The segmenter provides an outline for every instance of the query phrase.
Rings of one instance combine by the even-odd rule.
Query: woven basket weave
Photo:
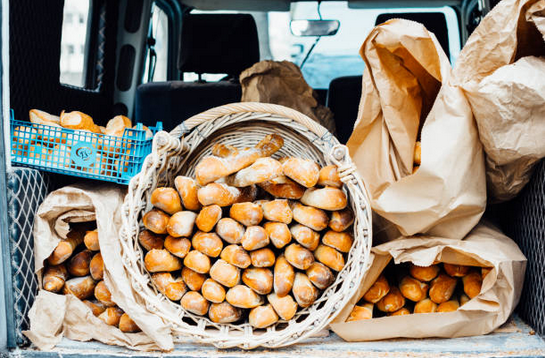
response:
[[[282,106],[257,103],[237,103],[214,108],[188,119],[170,133],[162,132],[156,135],[152,152],[146,159],[141,172],[131,180],[123,209],[125,214],[124,223],[121,233],[124,265],[130,274],[133,288],[146,304],[147,309],[158,315],[171,326],[174,336],[191,336],[201,342],[212,344],[220,348],[239,347],[245,349],[260,347],[272,348],[290,345],[310,336],[325,328],[356,291],[368,267],[371,244],[371,211],[367,194],[345,147],[321,126],[301,113]],[[186,312],[179,303],[170,301],[154,287],[144,265],[144,254],[137,240],[142,214],[151,209],[150,199],[151,193],[158,186],[173,186],[173,180],[178,175],[193,176],[195,166],[203,156],[211,154],[211,145],[219,142],[240,147],[255,146],[266,134],[277,133],[284,138],[284,145],[274,157],[290,155],[314,160],[321,165],[336,164],[355,215],[354,232],[354,243],[348,255],[345,266],[338,274],[334,283],[322,293],[318,300],[311,306],[300,310],[290,322],[281,321],[265,330],[255,330],[248,324],[215,324],[207,318]]]

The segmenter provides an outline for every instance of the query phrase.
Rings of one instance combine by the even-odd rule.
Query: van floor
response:
[[[328,334],[324,332],[323,337],[312,338],[293,346],[274,350],[266,349],[259,349],[248,351],[237,349],[220,350],[208,345],[193,344],[189,338],[184,343],[178,344],[172,353],[153,353],[135,352],[122,348],[109,346],[95,342],[82,343],[64,339],[56,348],[49,352],[42,352],[31,349],[17,349],[11,352],[10,356],[19,357],[88,357],[99,358],[111,356],[136,358],[153,357],[177,358],[212,357],[247,358],[247,357],[302,358],[318,357],[323,358],[366,357],[522,357],[545,357],[545,341],[534,332],[532,328],[515,315],[508,322],[491,334],[482,336],[447,339],[400,339],[372,342],[363,342],[347,343],[333,333]]]

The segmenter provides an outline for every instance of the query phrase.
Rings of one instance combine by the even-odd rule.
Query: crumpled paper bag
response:
[[[336,134],[335,123],[333,119],[333,113],[326,107],[318,103],[317,96],[312,88],[307,84],[299,67],[293,63],[288,61],[274,61],[266,60],[257,63],[242,72],[240,76],[240,82],[242,86],[242,102],[254,102],[269,103],[281,105],[294,109],[306,115],[323,126],[334,135]]]
[[[142,331],[138,333],[123,333],[118,328],[109,326],[93,315],[90,309],[81,301],[74,296],[51,293],[41,289],[30,311],[30,330],[23,332],[40,350],[51,350],[64,336],[73,340],[86,341],[94,339],[104,343],[123,346],[139,350],[173,350],[173,342],[170,330],[160,318],[145,310],[132,290],[128,276],[122,265],[121,246],[118,240],[118,233],[122,222],[120,210],[125,194],[120,187],[112,185],[91,186],[87,185],[66,186],[49,194],[38,210],[34,224],[34,248],[35,270],[41,286],[44,262],[62,239],[66,239],[66,235],[70,229],[70,223],[86,222],[96,220],[101,250],[105,268],[104,280],[111,293],[113,301],[135,321]]]
[[[346,341],[364,341],[397,338],[458,337],[487,334],[506,322],[518,303],[523,285],[526,266],[526,259],[516,244],[489,223],[482,222],[472,230],[464,241],[430,236],[403,238],[372,248],[372,263],[357,293],[329,327]],[[480,294],[454,312],[440,313],[416,314],[376,318],[368,320],[345,322],[354,306],[372,285],[392,258],[396,264],[410,262],[420,266],[427,266],[440,262],[493,268],[483,281]]]
[[[471,105],[478,127],[480,136],[486,155],[486,169],[488,188],[492,201],[505,201],[514,198],[529,180],[536,162],[545,156],[545,108],[543,104],[545,100],[545,45],[543,38],[545,31],[545,1],[527,0],[504,0],[494,7],[472,34],[460,54],[453,72],[453,81],[462,88]]]
[[[483,152],[469,104],[460,89],[450,84],[451,68],[448,60],[435,36],[418,23],[406,20],[394,19],[374,28],[361,47],[360,53],[366,64],[362,82],[362,94],[358,116],[353,133],[347,144],[354,162],[368,189],[373,210],[397,228],[390,237],[409,236],[419,233],[462,239],[478,222],[484,211],[486,203],[486,187]],[[421,164],[417,172],[413,174],[413,159],[416,140],[421,140]]]

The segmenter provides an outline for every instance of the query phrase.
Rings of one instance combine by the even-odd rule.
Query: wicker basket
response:
[[[212,344],[220,348],[239,347],[245,349],[260,347],[272,348],[290,345],[310,336],[325,328],[356,291],[368,267],[371,244],[371,211],[367,194],[345,147],[321,126],[301,113],[282,106],[256,103],[236,103],[215,108],[188,119],[170,133],[160,132],[155,138],[152,152],[146,159],[141,172],[131,180],[124,206],[125,217],[121,235],[124,263],[131,276],[133,288],[146,304],[147,309],[158,315],[172,327],[173,336],[190,336],[201,342]],[[355,213],[354,234],[355,239],[344,268],[338,274],[334,283],[326,289],[315,303],[307,308],[299,311],[293,319],[287,322],[281,321],[265,330],[255,330],[248,324],[216,324],[206,318],[186,312],[178,303],[169,300],[155,289],[144,266],[143,253],[137,240],[140,219],[143,213],[151,208],[150,199],[151,192],[158,186],[172,185],[176,175],[192,176],[195,165],[204,156],[210,154],[212,144],[220,142],[240,147],[253,146],[266,135],[272,133],[280,134],[284,139],[284,146],[275,156],[289,155],[312,159],[321,165],[338,164],[341,179],[345,184],[351,207]]]

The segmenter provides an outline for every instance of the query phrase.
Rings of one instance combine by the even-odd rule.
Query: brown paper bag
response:
[[[516,244],[494,227],[486,223],[479,223],[463,241],[429,236],[421,236],[410,238],[403,238],[372,248],[373,260],[371,267],[357,293],[329,327],[346,341],[361,341],[397,338],[456,337],[486,334],[505,323],[518,303],[523,285],[526,263],[526,259]],[[440,262],[493,268],[483,281],[480,294],[454,312],[442,313],[414,314],[402,316],[383,317],[368,320],[345,322],[354,306],[371,286],[392,258],[396,264],[410,262],[420,266],[427,266]]]
[[[242,86],[242,102],[256,102],[278,104],[294,109],[306,115],[325,127],[328,131],[334,135],[336,134],[335,124],[332,112],[326,107],[318,103],[316,95],[313,89],[307,84],[299,67],[293,63],[288,61],[283,61],[279,62],[266,60],[255,64],[241,73],[240,78],[240,82]]]
[[[358,116],[354,131],[347,144],[353,159],[369,191],[373,210],[396,226],[402,235],[409,236],[418,233],[461,239],[477,224],[485,208],[486,195],[483,153],[469,105],[461,90],[449,84],[451,70],[448,60],[436,38],[420,24],[411,21],[395,19],[373,28],[359,51],[366,64],[363,76],[362,94]],[[412,175],[415,141],[421,140],[421,165],[416,173]]]
[[[86,222],[96,220],[100,246],[105,268],[104,280],[111,293],[112,300],[131,317],[142,330],[141,333],[123,333],[118,328],[109,326],[93,315],[89,308],[75,296],[56,294],[41,290],[30,312],[30,330],[23,333],[40,349],[45,350],[53,348],[64,336],[73,340],[86,341],[93,339],[109,344],[118,345],[139,350],[173,350],[173,342],[170,330],[160,318],[145,310],[132,290],[129,278],[122,265],[121,246],[118,239],[118,233],[121,226],[121,218],[120,211],[125,193],[117,186],[112,185],[94,186],[75,186],[62,188],[49,194],[38,210],[34,225],[34,247],[35,269],[41,287],[44,262],[55,248],[60,240],[65,238],[70,229],[70,223]]]
[[[537,56],[545,56],[545,1],[525,0],[504,0],[497,5],[483,20],[470,37],[459,55],[453,75],[455,83],[462,87],[471,105],[478,127],[481,140],[487,156],[486,164],[488,189],[493,201],[504,201],[515,197],[529,180],[535,163],[541,158],[545,157],[545,108],[543,104],[545,100],[545,58]]]

